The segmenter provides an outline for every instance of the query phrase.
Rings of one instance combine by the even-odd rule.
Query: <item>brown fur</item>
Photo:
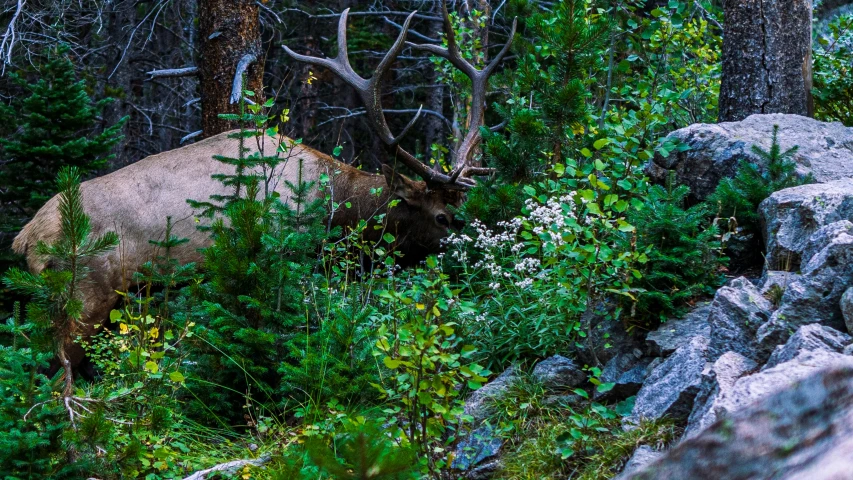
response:
[[[172,217],[174,235],[191,240],[173,251],[173,256],[181,262],[200,262],[204,259],[198,250],[210,244],[209,235],[196,229],[202,221],[187,203],[187,199],[205,201],[213,194],[232,193],[210,175],[223,172],[226,167],[214,159],[214,155],[237,156],[237,140],[228,138],[230,131],[185,147],[151,156],[112,173],[81,183],[84,209],[90,217],[94,235],[100,235],[108,231],[116,231],[122,240],[118,248],[89,262],[90,274],[80,289],[85,303],[83,320],[78,333],[85,337],[93,334],[99,329],[119,298],[117,291],[125,291],[131,286],[133,272],[156,255],[149,240],[163,239],[167,216]],[[426,184],[410,180],[385,166],[383,175],[369,174],[337,161],[324,154],[286,139],[291,146],[289,158],[273,187],[287,201],[290,197],[284,181],[296,182],[299,157],[303,160],[303,180],[316,180],[323,172],[330,176],[333,197],[341,206],[350,201],[351,208],[340,207],[331,220],[332,226],[353,227],[361,219],[369,219],[378,214],[387,213],[385,229],[398,237],[398,247],[409,264],[439,250],[440,240],[448,234],[448,225],[439,224],[437,217],[442,214],[452,226],[453,218],[446,205],[460,205],[462,198],[459,192],[427,189]],[[40,241],[49,243],[57,240],[60,234],[58,199],[56,195],[45,204],[15,238],[12,249],[26,256],[30,270],[37,274],[46,268],[44,261],[35,254],[35,246]],[[275,151],[277,140],[264,136],[265,152]],[[403,200],[396,208],[386,209],[391,196]],[[367,237],[376,241],[382,232],[368,228]],[[82,351],[71,358],[75,365],[82,360]],[[371,195],[370,190],[380,188],[381,195]]]

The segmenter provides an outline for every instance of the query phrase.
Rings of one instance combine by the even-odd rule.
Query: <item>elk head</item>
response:
[[[398,173],[393,166],[383,165],[382,171],[393,199],[401,200],[399,205],[389,210],[386,220],[391,224],[406,224],[397,231],[406,232],[401,240],[410,259],[416,259],[423,256],[413,252],[435,253],[440,247],[440,240],[448,235],[449,229],[462,227],[448,207],[459,207],[464,199],[464,192],[475,185],[473,176],[490,174],[493,170],[476,165],[472,157],[481,140],[479,129],[484,123],[488,79],[509,50],[516,28],[514,19],[508,41],[484,69],[478,69],[464,58],[459,48],[445,2],[441,2],[447,46],[423,45],[405,42],[411,21],[417,12],[412,12],[406,19],[396,40],[367,80],[356,73],[349,62],[346,37],[348,9],[341,14],[338,26],[338,55],[334,58],[322,58],[298,54],[284,45],[285,51],[294,59],[331,70],[355,90],[365,106],[368,122],[397,160],[421,177],[423,181],[414,181]],[[382,80],[405,45],[444,58],[470,78],[472,86],[469,130],[451,156],[452,171],[449,175],[441,172],[438,164],[432,169],[400,146],[400,141],[412,128],[420,116],[421,108],[397,137],[392,134],[385,117],[381,104]]]

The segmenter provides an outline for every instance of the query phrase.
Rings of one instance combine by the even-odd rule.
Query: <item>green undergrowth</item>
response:
[[[507,480],[562,479],[604,480],[616,476],[638,446],[647,445],[657,449],[667,446],[679,436],[680,430],[673,421],[666,419],[642,422],[632,429],[622,429],[623,417],[628,414],[633,403],[633,397],[619,403],[603,404],[590,400],[587,391],[579,389],[568,392],[550,392],[539,382],[528,376],[522,376],[519,380],[510,385],[505,394],[489,402],[492,410],[489,421],[506,441],[504,445],[498,472],[494,478]]]

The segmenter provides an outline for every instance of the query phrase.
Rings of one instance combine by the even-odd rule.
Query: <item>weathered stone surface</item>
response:
[[[456,453],[451,468],[458,470],[466,471],[480,464],[486,460],[494,457],[498,454],[503,443],[503,440],[496,436],[492,427],[488,424],[484,424],[472,431],[457,444],[455,451]]]
[[[677,419],[686,419],[692,410],[695,397],[699,391],[706,362],[706,355],[708,347],[708,339],[696,336],[691,339],[651,372],[636,397],[634,408],[628,422],[637,423],[642,419],[657,419],[666,416]]]
[[[602,383],[613,383],[614,387],[606,392],[595,391],[594,398],[598,401],[612,401],[621,400],[637,393],[640,389],[649,372],[648,368],[654,359],[647,357],[642,357],[642,352],[636,350],[632,352],[619,354],[608,362],[602,370],[600,379]]]
[[[477,422],[481,420],[487,416],[489,412],[488,400],[496,398],[505,393],[510,385],[519,379],[519,373],[517,367],[510,367],[493,380],[471,394],[466,401],[463,408],[464,414],[469,415]]]
[[[718,412],[718,405],[726,396],[730,394],[737,380],[758,367],[756,363],[748,358],[735,352],[727,352],[721,356],[703,376],[702,384],[694,403],[694,408],[688,420],[683,438],[690,438],[696,435],[716,421]]]
[[[843,352],[845,346],[849,345],[853,340],[849,335],[819,324],[810,324],[800,327],[797,332],[783,345],[777,347],[761,370],[768,369],[792,360],[803,351],[814,351],[819,350],[839,353]]]
[[[718,290],[711,305],[708,320],[711,329],[708,356],[709,361],[714,361],[726,352],[733,351],[757,361],[761,361],[766,358],[769,353],[760,350],[755,339],[755,331],[770,318],[772,305],[749,280],[744,277],[740,277],[733,280],[727,285]]]
[[[844,243],[849,241],[849,237],[853,236],[853,223],[847,220],[840,221],[831,223],[820,228],[810,237],[803,250],[803,262],[800,268],[804,268],[815,255],[828,246],[834,243]]]
[[[641,470],[642,468],[663,456],[663,452],[658,451],[647,445],[640,445],[634,452],[630,459],[626,463],[621,474],[615,479],[620,480],[625,478],[633,473]]]
[[[853,287],[846,289],[840,301],[840,306],[845,325],[848,333],[853,333]]]
[[[770,114],[766,115],[752,115],[739,122],[727,122],[715,124],[696,124],[674,131],[668,135],[667,140],[684,142],[689,150],[672,152],[668,157],[656,156],[646,170],[657,183],[664,183],[670,170],[675,170],[678,183],[686,184],[691,190],[691,196],[698,200],[702,200],[712,193],[721,179],[734,176],[739,162],[745,160],[762,165],[764,161],[750,150],[754,144],[769,150],[773,125],[779,125],[779,144],[784,151],[798,144],[799,149],[793,160],[798,164],[797,173],[803,176],[811,172],[818,182],[823,183],[853,176],[853,128],[844,127],[841,123],[827,123],[798,115]]]
[[[853,221],[853,179],[847,178],[826,183],[805,185],[784,189],[774,193],[760,204],[759,211],[761,217],[762,233],[766,247],[766,267],[771,270],[798,271],[801,263],[807,263],[809,258],[803,256],[803,252],[809,243],[809,239],[818,229],[829,224],[843,220]],[[849,167],[853,176],[853,160]]]
[[[693,310],[683,318],[667,320],[656,330],[648,333],[646,337],[646,344],[650,354],[660,356],[669,356],[678,348],[696,336],[710,337],[710,326],[708,322],[708,316],[710,312],[710,304],[704,303]]]
[[[796,273],[787,271],[782,271],[766,270],[759,283],[760,286],[759,290],[762,295],[773,303],[773,297],[778,295],[777,300],[781,301],[781,294],[787,289],[788,285],[799,279],[800,275]],[[778,288],[778,292],[773,291]]]
[[[541,382],[546,389],[553,390],[564,390],[576,387],[583,384],[587,381],[587,373],[583,371],[581,367],[571,359],[558,355],[554,356],[539,362],[533,370],[532,374],[534,378]]]
[[[836,480],[853,478],[853,403],[853,365],[849,364],[813,372],[810,376],[757,402],[718,421],[695,437],[681,443],[642,470],[626,476],[630,479],[664,480],[668,479],[759,480],[767,479],[786,480]]]
[[[822,369],[842,365],[848,365],[853,366],[853,357],[829,351],[819,350],[806,350],[801,352],[792,360],[741,378],[737,381],[729,394],[717,401],[717,414],[735,412],[762,398],[772,395],[780,391],[791,388],[795,384]]]
[[[771,349],[784,342],[799,326],[817,322],[841,331],[846,329],[841,313],[840,300],[844,292],[853,285],[853,234],[845,228],[836,228],[850,222],[844,221],[825,226],[812,235],[810,242],[815,245],[826,245],[814,254],[803,268],[801,278],[789,285],[782,298],[780,307],[774,312],[770,320],[759,328],[756,336],[763,349]]]

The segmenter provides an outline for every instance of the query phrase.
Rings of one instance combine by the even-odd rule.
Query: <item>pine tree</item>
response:
[[[674,174],[668,178],[666,186],[656,185],[651,187],[642,210],[631,210],[629,222],[637,228],[636,248],[647,253],[648,259],[642,268],[642,277],[634,284],[644,291],[639,294],[634,313],[635,320],[654,324],[669,317],[680,314],[688,301],[702,294],[710,293],[722,283],[721,266],[727,260],[721,256],[722,247],[717,226],[713,223],[708,225],[708,206],[702,203],[685,209],[686,199],[689,193],[688,186],[675,184]]]
[[[82,468],[76,461],[75,448],[69,445],[62,462],[58,462],[56,456],[60,454],[62,432],[68,425],[77,428],[79,401],[74,396],[74,385],[68,353],[74,347],[77,323],[81,318],[83,306],[80,287],[87,275],[86,260],[103,254],[118,245],[118,237],[113,231],[98,237],[93,237],[89,217],[84,213],[79,185],[80,175],[75,167],[63,167],[57,176],[57,183],[60,187],[59,208],[61,228],[59,238],[52,244],[38,242],[35,252],[52,267],[37,275],[14,268],[10,269],[2,280],[9,289],[31,296],[31,302],[27,305],[26,322],[18,312],[2,331],[13,336],[12,346],[0,349],[0,385],[2,396],[0,400],[0,427],[10,435],[0,435],[0,468],[26,473],[31,477],[50,477],[46,470]],[[39,372],[44,371],[51,359],[58,359],[64,381],[60,392],[53,392],[52,382]]]
[[[2,161],[0,169],[0,204],[12,209],[11,216],[25,218],[31,215],[53,195],[56,187],[54,180],[62,167],[74,167],[84,177],[105,167],[112,157],[110,150],[121,139],[120,132],[126,118],[96,134],[100,110],[113,99],[93,101],[87,92],[85,81],[77,79],[74,66],[68,56],[68,47],[60,47],[46,53],[46,62],[37,67],[37,81],[29,84],[22,75],[10,74],[11,78],[21,85],[29,95],[17,105],[15,115],[18,127],[10,138],[0,138]]]
[[[93,237],[90,219],[83,210],[79,171],[74,167],[63,167],[57,176],[57,182],[61,190],[59,195],[60,235],[56,241],[50,244],[39,242],[36,247],[36,254],[52,266],[37,275],[14,268],[10,269],[3,280],[8,288],[33,297],[27,308],[27,318],[39,332],[46,332],[41,338],[51,341],[43,350],[55,354],[65,372],[64,397],[70,397],[73,392],[73,379],[68,356],[74,345],[77,329],[77,322],[82,318],[83,304],[80,287],[89,272],[84,260],[107,253],[119,243],[116,232],[108,232],[99,237]]]

